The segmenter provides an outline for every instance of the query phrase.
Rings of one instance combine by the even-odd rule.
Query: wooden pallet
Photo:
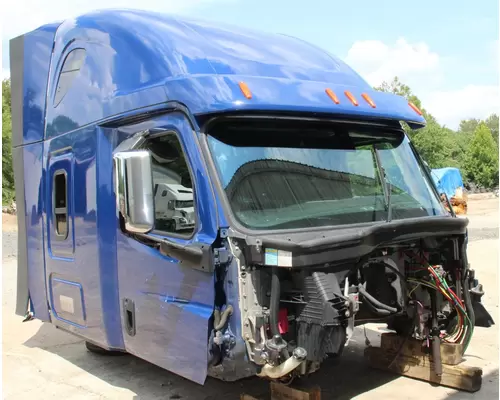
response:
[[[303,387],[298,387],[286,386],[282,384],[275,382],[271,382],[270,386],[270,390],[271,400],[321,400],[321,391],[319,387],[315,386],[307,388]],[[260,400],[250,395],[246,394],[242,394],[239,400]]]
[[[461,345],[444,343],[441,345],[442,375],[438,376],[434,373],[432,357],[423,350],[421,341],[410,339],[405,339],[393,333],[382,334],[380,347],[368,347],[365,351],[365,356],[373,368],[387,370],[405,376],[469,392],[476,392],[481,388],[482,380],[482,368],[463,365]]]

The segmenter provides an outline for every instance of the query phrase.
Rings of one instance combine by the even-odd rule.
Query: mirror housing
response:
[[[113,156],[114,168],[114,179],[117,207],[125,222],[125,230],[131,233],[148,233],[154,229],[155,218],[155,214],[153,190],[153,182],[151,156],[149,151],[145,150],[128,150],[116,152]]]

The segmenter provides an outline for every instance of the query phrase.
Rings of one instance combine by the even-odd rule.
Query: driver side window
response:
[[[186,155],[176,134],[171,133],[151,139],[146,143],[145,148],[151,152],[154,191],[153,191],[155,207],[155,230],[170,234],[188,237],[193,235],[196,224],[196,216],[194,202],[193,184]]]

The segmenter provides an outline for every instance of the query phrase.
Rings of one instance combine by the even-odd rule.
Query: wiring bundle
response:
[[[442,340],[449,343],[455,343],[464,345],[463,350],[465,352],[469,345],[474,331],[474,325],[469,317],[465,303],[457,294],[462,294],[455,288],[460,285],[453,285],[452,280],[451,274],[444,271],[442,266],[430,265],[427,259],[423,256],[418,257],[414,254],[406,254],[411,260],[407,281],[409,285],[408,297],[416,303],[422,312],[425,306],[415,296],[416,290],[420,287],[426,288],[431,297],[441,293],[444,300],[448,302],[451,310],[454,310],[449,314],[448,319],[452,320],[456,314],[456,323],[448,323],[448,329],[440,329],[439,335]],[[457,271],[456,283],[460,282],[460,275]],[[429,343],[429,336],[427,336],[427,343]]]

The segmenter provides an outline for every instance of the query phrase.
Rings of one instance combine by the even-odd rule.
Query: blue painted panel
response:
[[[54,137],[72,129],[69,119],[79,127],[116,115],[171,100],[187,105],[193,114],[201,114],[239,109],[256,110],[278,110],[319,112],[354,117],[393,119],[424,124],[423,118],[414,112],[403,98],[392,94],[374,92],[365,80],[338,58],[308,43],[282,35],[263,33],[155,13],[125,10],[95,12],[64,22],[57,31],[48,89],[47,122],[46,137]],[[84,65],[62,102],[55,108],[53,102],[61,65],[68,53],[77,48],[84,48],[87,53]],[[245,99],[236,84],[242,80],[248,84],[253,95],[251,100]],[[324,92],[328,87],[335,91],[341,102],[336,106]],[[342,93],[348,89],[358,98],[359,106],[353,106]],[[374,98],[377,108],[371,108],[360,96],[366,91]]]
[[[96,176],[97,182],[96,186],[97,194],[97,236],[99,247],[99,267],[100,273],[102,318],[108,346],[117,349],[125,349],[122,332],[122,323],[120,315],[117,257],[117,225],[114,187],[113,186],[113,162],[112,151],[115,144],[112,129],[97,128],[97,143]]]
[[[84,295],[82,285],[77,282],[73,282],[64,280],[52,275],[49,281],[51,303],[53,306],[53,313],[56,319],[57,318],[73,324],[78,325],[83,328],[85,324],[86,320],[85,308],[83,302]]]
[[[135,303],[136,326],[136,336],[130,336],[124,331],[124,339],[127,351],[160,366],[196,382],[203,383],[207,372],[207,360],[208,322],[214,308],[214,274],[200,271],[180,265],[177,260],[163,256],[157,250],[144,245],[118,231],[118,268],[120,299],[128,298]],[[175,130],[179,135],[193,171],[196,210],[199,222],[197,231],[192,240],[211,246],[217,234],[217,210],[209,178],[198,149],[196,136],[183,115],[179,113],[174,113],[147,122],[150,128]],[[129,127],[120,128],[121,133],[125,130],[130,134],[144,127],[145,123],[137,125],[134,130]],[[187,243],[191,240],[169,238],[178,242]]]
[[[353,118],[389,119],[424,124],[425,120],[409,107],[407,100],[402,97],[387,93],[379,92],[363,86],[349,86],[349,79],[339,79],[337,83],[273,79],[256,77],[236,76],[220,76],[189,77],[176,80],[168,80],[165,85],[168,98],[177,99],[187,106],[193,114],[200,114],[241,110],[313,112]],[[252,93],[252,99],[246,99],[237,84],[243,79]],[[340,104],[336,104],[326,95],[325,88],[333,90],[339,99]],[[367,92],[374,102],[377,108],[372,108],[360,95]],[[344,94],[346,90],[350,91],[357,100],[358,106],[353,105]]]
[[[207,358],[208,321],[213,311],[214,297],[214,286],[213,275],[178,265],[177,261],[160,255],[158,251],[137,242],[118,232],[118,272],[121,298],[129,298],[135,302],[136,335],[132,337],[124,333],[125,346],[127,351],[168,370],[199,383],[203,383],[206,376]],[[123,320],[123,309],[121,314]]]
[[[18,65],[12,67],[23,71],[23,135],[22,142],[18,142],[16,138],[13,142],[14,146],[31,143],[42,140],[44,132],[45,101],[47,84],[53,43],[56,30],[59,24],[50,24],[41,27],[31,32],[24,35],[24,65]]]
[[[86,316],[85,324],[81,325],[55,318],[53,320],[54,324],[91,340],[105,347],[110,347],[115,344],[108,341],[105,311],[102,302],[104,288],[109,289],[107,280],[103,281],[101,277],[102,268],[109,268],[111,261],[101,265],[99,255],[101,246],[97,228],[98,210],[97,169],[96,165],[98,146],[97,130],[93,125],[85,128],[75,130],[45,142],[46,154],[46,162],[57,154],[64,160],[65,149],[71,149],[74,183],[70,201],[72,207],[74,238],[74,253],[71,259],[51,256],[48,245],[46,245],[46,270],[47,282],[52,274],[62,280],[80,283],[83,289],[83,300]],[[46,209],[47,226],[50,227],[51,209]]]
[[[94,29],[84,30],[67,23],[61,26],[56,37],[54,52],[57,56],[53,59],[48,89],[47,120],[46,138],[50,138],[100,120],[136,109],[165,102],[166,98],[163,83],[166,72],[162,64],[155,63],[141,48],[141,40],[127,35],[126,39],[114,36],[112,32],[100,32]],[[86,57],[78,75],[74,78],[68,91],[62,101],[55,108],[54,101],[58,78],[66,56],[73,50],[80,48],[86,49]]]
[[[47,306],[48,302],[48,298],[45,283],[44,238],[43,210],[44,178],[45,171],[42,162],[44,143],[38,142],[13,151],[24,151],[24,182],[26,213],[26,232],[27,236],[28,284],[31,301],[35,317],[43,321],[50,321],[49,311]]]
[[[306,42],[283,35],[266,33],[223,24],[152,12],[133,10],[100,10],[63,22],[57,34],[55,55],[59,54],[59,44],[68,44],[72,39],[105,44],[116,50],[115,58],[107,56],[103,63],[112,67],[111,75],[120,85],[119,90],[127,86],[131,88],[139,83],[151,82],[160,79],[190,75],[227,74],[274,77],[288,79],[322,81],[329,81],[332,74],[342,73],[349,76],[360,85],[367,85],[362,78],[338,58]],[[121,56],[129,62],[123,65],[116,63]]]

